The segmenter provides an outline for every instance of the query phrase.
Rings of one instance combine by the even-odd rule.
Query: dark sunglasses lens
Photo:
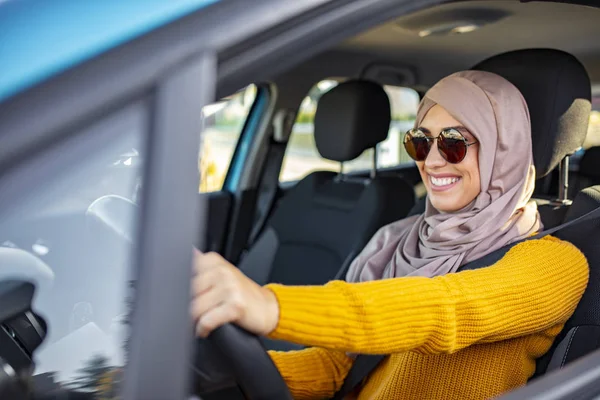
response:
[[[467,145],[465,140],[463,136],[459,133],[450,131],[451,132],[441,132],[438,142],[438,148],[441,154],[448,162],[453,164],[461,162],[465,158],[467,151]]]
[[[430,144],[428,139],[422,132],[411,130],[405,134],[404,143],[405,148],[409,156],[416,161],[421,161],[425,160],[429,152],[430,148]]]

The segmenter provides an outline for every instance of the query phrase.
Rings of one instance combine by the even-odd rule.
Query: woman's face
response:
[[[429,200],[436,209],[441,212],[453,212],[461,209],[473,201],[481,191],[478,158],[479,145],[475,144],[468,147],[466,158],[457,164],[448,163],[441,155],[438,150],[437,141],[433,141],[432,147],[425,161],[417,162],[421,177],[426,187]],[[437,137],[442,130],[452,127],[462,127],[460,131],[469,143],[476,142],[476,138],[467,131],[460,122],[455,119],[442,106],[436,105],[430,109],[419,127],[426,132],[430,132],[432,137]]]

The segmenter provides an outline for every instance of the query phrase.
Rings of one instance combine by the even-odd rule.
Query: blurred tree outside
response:
[[[78,374],[73,381],[68,384],[72,388],[91,393],[96,395],[100,394],[101,383],[106,374],[110,372],[112,368],[109,366],[108,359],[102,355],[95,355],[81,368],[78,370]]]

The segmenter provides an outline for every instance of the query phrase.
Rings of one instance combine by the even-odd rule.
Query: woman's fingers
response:
[[[230,265],[228,261],[223,258],[222,256],[215,252],[203,253],[195,250],[193,258],[193,271],[195,275],[203,274],[213,269],[225,266]]]
[[[238,308],[232,300],[236,297],[230,293],[235,292],[235,282],[232,282],[231,272],[229,269],[229,264],[219,255],[215,253],[208,253],[204,254],[196,251],[194,255],[194,267],[195,275],[192,281],[192,287],[191,289],[193,298],[191,306],[191,312],[193,320],[197,325],[197,334],[205,338],[213,329],[228,322],[233,322],[240,314],[233,311]],[[219,318],[223,316],[230,316],[226,319]]]
[[[215,329],[223,325],[231,322],[235,322],[237,314],[231,304],[222,303],[205,314],[199,319],[196,325],[196,332],[198,336],[205,338]]]
[[[218,285],[220,281],[224,279],[222,276],[222,272],[220,268],[214,268],[212,269],[208,269],[196,274],[193,278],[192,283],[192,296],[196,297],[209,290],[213,287]]]
[[[229,264],[226,260],[216,253],[201,253],[196,250],[194,255],[193,264],[194,275],[192,282],[192,296],[196,297],[213,286],[227,280],[227,277],[223,276],[227,271],[225,267]]]
[[[214,308],[215,308],[226,302],[227,298],[227,292],[221,288],[217,287],[213,287],[208,290],[203,292],[202,295],[195,297],[191,305],[191,309],[192,317],[194,321],[198,321],[204,315]]]

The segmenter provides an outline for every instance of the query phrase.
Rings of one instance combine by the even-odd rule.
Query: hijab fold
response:
[[[428,91],[419,106],[415,126],[419,126],[427,113],[437,103],[468,129],[479,142],[479,160],[481,192],[471,203],[462,209],[451,213],[443,213],[436,210],[428,200],[424,214],[407,218],[385,226],[379,230],[352,263],[347,274],[347,281],[356,282],[407,276],[419,276],[432,277],[454,272],[462,265],[482,257],[506,245],[531,235],[543,228],[535,202],[531,201],[535,178],[532,150],[530,119],[525,100],[517,88],[499,75],[482,71],[462,71],[449,76],[441,80]]]

